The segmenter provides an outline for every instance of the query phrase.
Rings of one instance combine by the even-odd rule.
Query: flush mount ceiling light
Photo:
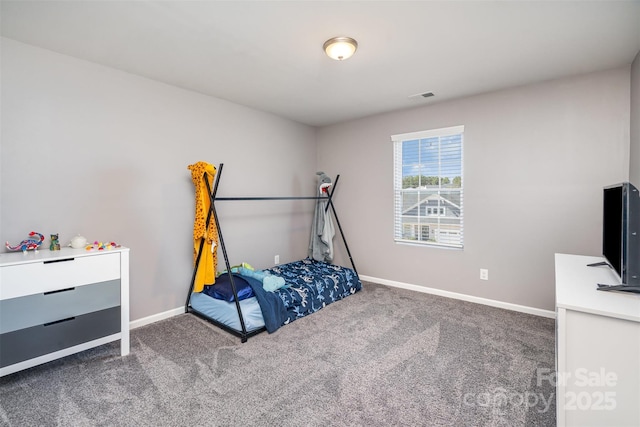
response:
[[[352,56],[356,50],[358,45],[356,41],[352,38],[348,37],[335,37],[328,40],[324,43],[323,48],[329,57],[335,60],[343,60],[348,58]]]

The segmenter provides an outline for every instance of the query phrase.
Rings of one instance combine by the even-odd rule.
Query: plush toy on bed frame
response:
[[[332,186],[332,182],[331,178],[321,171],[319,171],[316,173],[319,177],[319,183],[320,181],[319,189],[320,193],[328,193],[328,189]]]
[[[34,250],[36,253],[44,240],[44,235],[40,233],[33,231],[29,233],[29,238],[24,240],[15,246],[11,246],[8,241],[5,244],[6,248],[13,251],[22,250],[25,255],[28,250]],[[33,237],[37,235],[39,237]]]

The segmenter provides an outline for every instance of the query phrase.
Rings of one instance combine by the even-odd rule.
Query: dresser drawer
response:
[[[71,257],[52,260],[5,266],[0,269],[0,296],[2,300],[63,289],[112,280],[120,278],[120,253],[103,254],[98,255]]]
[[[120,306],[71,318],[49,324],[40,325],[7,333],[0,334],[0,368],[4,367],[93,340],[121,332]]]
[[[118,306],[120,305],[120,279],[105,282],[61,290],[24,296],[0,301],[0,334],[60,320]]]

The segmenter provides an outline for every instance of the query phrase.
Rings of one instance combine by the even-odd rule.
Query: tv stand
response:
[[[640,325],[640,294],[628,292],[599,292],[595,289],[620,291],[619,285],[598,288],[597,283],[619,283],[619,278],[611,268],[589,268],[587,264],[603,262],[605,258],[562,254],[555,254],[556,283],[556,375],[552,381],[556,387],[557,426],[640,426]],[[537,378],[546,381],[547,377],[540,373]]]
[[[597,283],[597,290],[604,291],[620,291],[624,292],[639,293],[640,295],[640,286],[622,285],[609,285]]]

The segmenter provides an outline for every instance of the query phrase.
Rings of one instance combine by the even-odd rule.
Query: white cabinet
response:
[[[121,340],[121,356],[129,354],[129,248],[121,248],[105,251],[87,251],[83,249],[64,248],[59,251],[42,250],[25,254],[18,252],[0,254],[0,376],[8,374],[116,340]]]
[[[640,426],[640,294],[597,291],[597,284],[616,284],[616,277],[608,267],[588,267],[587,264],[603,261],[603,258],[561,254],[556,254],[556,325],[557,331],[556,378],[557,425],[562,426]]]

